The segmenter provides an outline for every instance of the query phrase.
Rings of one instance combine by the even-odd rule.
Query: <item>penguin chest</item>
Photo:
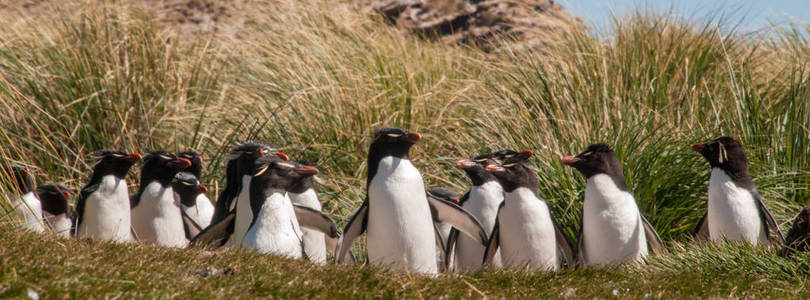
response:
[[[759,209],[752,193],[748,190],[737,186],[725,172],[718,168],[713,168],[710,180],[709,191],[708,214],[709,235],[713,241],[719,241],[727,239],[739,242],[746,241],[753,245],[758,243],[769,244],[760,216]]]
[[[261,253],[266,253],[294,258],[299,258],[302,256],[301,233],[290,200],[282,194],[278,193],[274,193],[266,199],[241,243],[243,248],[255,250]]]
[[[401,159],[389,156],[382,159],[368,187],[369,204],[368,229],[368,255],[372,264],[399,271],[406,269],[411,272],[426,273],[434,273],[438,272],[435,254],[436,249],[433,223],[421,175],[408,159]]]
[[[72,224],[71,220],[66,213],[64,213],[57,215],[49,215],[47,218],[53,229],[54,234],[67,237],[70,236]]]
[[[133,227],[140,240],[154,243],[162,246],[177,247],[185,247],[189,241],[186,238],[182,220],[180,204],[175,199],[172,187],[163,187],[159,182],[151,182],[146,187],[140,196],[140,200],[138,205],[132,209]]]
[[[78,228],[78,237],[87,237],[109,241],[114,241],[123,242],[132,240],[130,204],[127,182],[112,175],[107,175],[102,178],[98,188],[85,199],[85,204],[82,216],[81,223]]]
[[[309,260],[318,263],[326,263],[327,253],[325,239],[325,235],[319,231],[301,227],[304,250]],[[321,205],[316,194],[315,190],[311,188],[302,193],[288,193],[291,201],[295,204],[304,206],[321,211]]]
[[[619,189],[610,177],[604,174],[591,176],[586,185],[583,213],[583,224],[584,244],[586,255],[586,262],[590,265],[612,265],[619,264],[629,261],[643,259],[647,254],[646,238],[641,217],[633,196],[629,192]]]
[[[24,222],[23,227],[36,232],[44,232],[45,228],[42,222],[42,213],[41,202],[33,192],[28,192],[22,196],[22,198],[15,207],[18,212],[23,218]]]
[[[253,212],[250,203],[250,194],[249,189],[252,178],[251,176],[246,175],[242,177],[242,183],[240,191],[235,200],[236,212],[236,219],[234,227],[234,231],[231,239],[232,239],[233,244],[238,244],[244,237],[253,219]]]
[[[196,197],[194,206],[186,206],[182,204],[182,208],[185,213],[198,225],[203,229],[210,225],[213,216],[214,208],[208,198],[204,194],[200,194]]]
[[[500,184],[495,181],[488,181],[479,186],[473,186],[469,193],[469,197],[462,207],[475,216],[485,230],[488,236],[492,233],[495,223],[499,206],[503,199],[503,190]],[[458,236],[455,252],[456,256],[455,261],[456,270],[462,272],[473,272],[481,269],[481,262],[484,255],[485,247],[464,234]],[[500,251],[499,249],[493,260],[492,267],[498,268],[502,267]]]
[[[524,188],[519,188],[512,192],[505,194],[505,205],[502,209],[498,218],[500,234],[500,248],[504,267],[521,269],[526,268],[532,270],[557,270],[559,266],[557,251],[557,246],[554,227],[547,205],[535,196],[531,190]]]

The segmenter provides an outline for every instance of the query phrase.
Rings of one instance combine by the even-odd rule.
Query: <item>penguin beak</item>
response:
[[[136,153],[133,153],[125,157],[127,161],[131,162],[132,163],[139,161],[142,158],[140,154]]]
[[[191,166],[191,162],[187,159],[185,158],[179,158],[173,163],[181,169],[185,169]]]
[[[208,190],[206,186],[202,184],[199,185],[200,190],[204,193],[206,193]]]
[[[582,160],[581,159],[571,155],[569,155],[562,158],[561,161],[562,164],[571,166],[572,165],[577,163]]]
[[[450,199],[454,202],[454,203],[459,204],[460,202],[459,198],[455,197]]]
[[[276,154],[285,161],[289,161],[289,159],[287,155],[285,153],[281,152],[277,152]]]
[[[476,163],[468,159],[460,159],[456,161],[456,167],[463,169],[469,168],[475,166],[476,164]]]
[[[692,144],[692,149],[697,152],[702,152],[705,148],[705,144],[701,143],[697,143],[693,145]]]
[[[408,134],[407,132],[406,139],[411,143],[416,143],[421,139],[421,135],[419,133],[415,132],[409,132]]]
[[[495,164],[488,164],[485,168],[485,170],[489,173],[495,173],[502,172],[505,170],[502,166]]]
[[[301,175],[306,176],[313,176],[319,173],[318,169],[312,166],[302,166],[296,169],[295,168],[295,172]]]
[[[266,152],[265,149],[261,148],[259,150],[253,153],[255,158],[263,157],[264,156]]]
[[[194,159],[200,164],[204,163],[203,162],[203,160],[202,156],[198,156]]]
[[[70,198],[71,194],[71,192],[69,191],[63,191],[62,194],[63,194],[65,198]]]

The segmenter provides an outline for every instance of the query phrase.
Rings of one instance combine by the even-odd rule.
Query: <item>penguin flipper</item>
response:
[[[644,228],[646,239],[653,251],[657,253],[661,252],[665,252],[666,249],[660,237],[651,224],[647,220],[643,215],[640,215],[641,220]]]
[[[460,231],[454,227],[453,227],[448,235],[448,240],[447,238],[446,245],[445,249],[446,251],[444,260],[448,262],[448,266],[451,259],[452,254],[455,252],[455,247]]]
[[[328,236],[324,235],[326,250],[328,255],[335,257],[337,252],[337,249],[340,244],[341,240],[341,235],[336,238],[332,238]],[[349,249],[348,255],[348,259],[345,263],[352,265],[358,264],[356,258],[353,252]]]
[[[577,245],[576,258],[580,265],[585,265],[586,261],[586,251],[584,241],[584,226],[583,222],[584,214],[580,216],[579,229],[577,239]]]
[[[320,211],[304,206],[296,204],[293,204],[295,214],[300,226],[319,231],[327,235],[328,237],[336,239],[340,236],[336,223],[326,214]]]
[[[344,229],[341,242],[340,242],[336,251],[337,254],[335,258],[337,264],[344,263],[344,258],[349,251],[355,239],[356,239],[367,230],[367,224],[369,208],[369,201],[367,197],[360,207],[347,224]]]
[[[499,227],[500,213],[505,204],[505,201],[500,203],[492,232],[486,244],[482,265],[486,267],[491,264],[498,249],[500,240],[499,235]]]
[[[765,226],[765,232],[767,237],[773,241],[770,237],[769,228],[775,231],[780,243],[785,244],[785,238],[780,230],[778,225],[774,218],[767,208],[764,204],[761,197],[755,189],[752,193],[756,201],[757,205],[759,209],[760,215],[762,222]]]
[[[73,231],[74,236],[78,236],[78,229],[83,219],[82,219],[87,198],[100,187],[100,183],[90,185],[86,186],[81,190],[80,195],[77,201],[76,205],[76,209],[73,222],[74,226]]]
[[[443,272],[448,270],[449,264],[449,259],[446,259],[448,256],[443,239],[442,240],[441,232],[438,227],[437,223],[433,223],[435,239],[436,246],[440,252],[439,255],[441,261],[437,263],[439,267],[439,272]]]
[[[190,246],[212,247],[210,246],[220,247],[226,243],[233,232],[236,216],[235,212],[229,212],[220,222],[210,225],[203,230],[190,241]]]
[[[693,237],[697,240],[703,241],[707,241],[710,240],[709,230],[708,223],[708,219],[707,217],[708,213],[705,213],[699,221],[693,232]]]
[[[470,237],[483,245],[487,245],[487,233],[476,218],[468,212],[453,202],[444,200],[429,196],[427,197],[433,218],[434,223],[445,223],[453,226]]]
[[[185,210],[181,208],[181,214],[182,218],[186,237],[190,240],[199,235],[202,230],[201,226],[194,221],[186,212]]]
[[[575,255],[570,238],[563,232],[561,226],[553,216],[551,216],[551,220],[553,224],[555,231],[555,238],[557,245],[558,250],[562,255],[562,262],[569,267],[573,267],[575,260]]]

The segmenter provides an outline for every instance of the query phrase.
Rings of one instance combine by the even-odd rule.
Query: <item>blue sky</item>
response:
[[[742,21],[741,25],[747,29],[760,29],[772,23],[784,25],[789,19],[810,24],[810,0],[556,0],[569,11],[578,16],[588,23],[604,29],[610,23],[611,11],[619,16],[638,7],[645,7],[662,12],[669,11],[698,20],[705,20],[706,16],[715,15],[719,13],[732,14],[734,21]]]

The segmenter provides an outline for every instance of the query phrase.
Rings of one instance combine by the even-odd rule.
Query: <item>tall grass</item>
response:
[[[222,188],[224,152],[240,139],[260,139],[271,142],[297,160],[313,162],[323,171],[319,187],[325,210],[343,220],[356,208],[365,193],[365,154],[372,129],[383,126],[396,126],[423,132],[426,138],[414,150],[413,159],[429,185],[447,185],[463,192],[469,185],[462,172],[452,167],[455,159],[502,148],[533,149],[541,192],[571,235],[577,231],[584,180],[557,160],[563,155],[579,152],[592,142],[605,142],[615,148],[624,166],[626,178],[644,213],[665,239],[683,240],[705,210],[708,165],[688,146],[723,135],[739,137],[747,147],[754,179],[780,224],[787,222],[810,195],[810,127],[809,45],[806,25],[768,29],[757,35],[735,31],[733,25],[641,12],[615,19],[610,37],[579,29],[563,35],[559,41],[539,51],[490,54],[464,46],[448,46],[420,40],[344,4],[322,7],[317,0],[291,2],[257,1],[246,15],[245,25],[237,34],[182,36],[159,24],[148,10],[137,6],[89,6],[53,20],[0,20],[0,109],[5,112],[0,118],[0,157],[39,166],[38,181],[56,181],[80,188],[88,178],[90,152],[107,147],[133,151],[198,149],[207,159],[204,184]]]

